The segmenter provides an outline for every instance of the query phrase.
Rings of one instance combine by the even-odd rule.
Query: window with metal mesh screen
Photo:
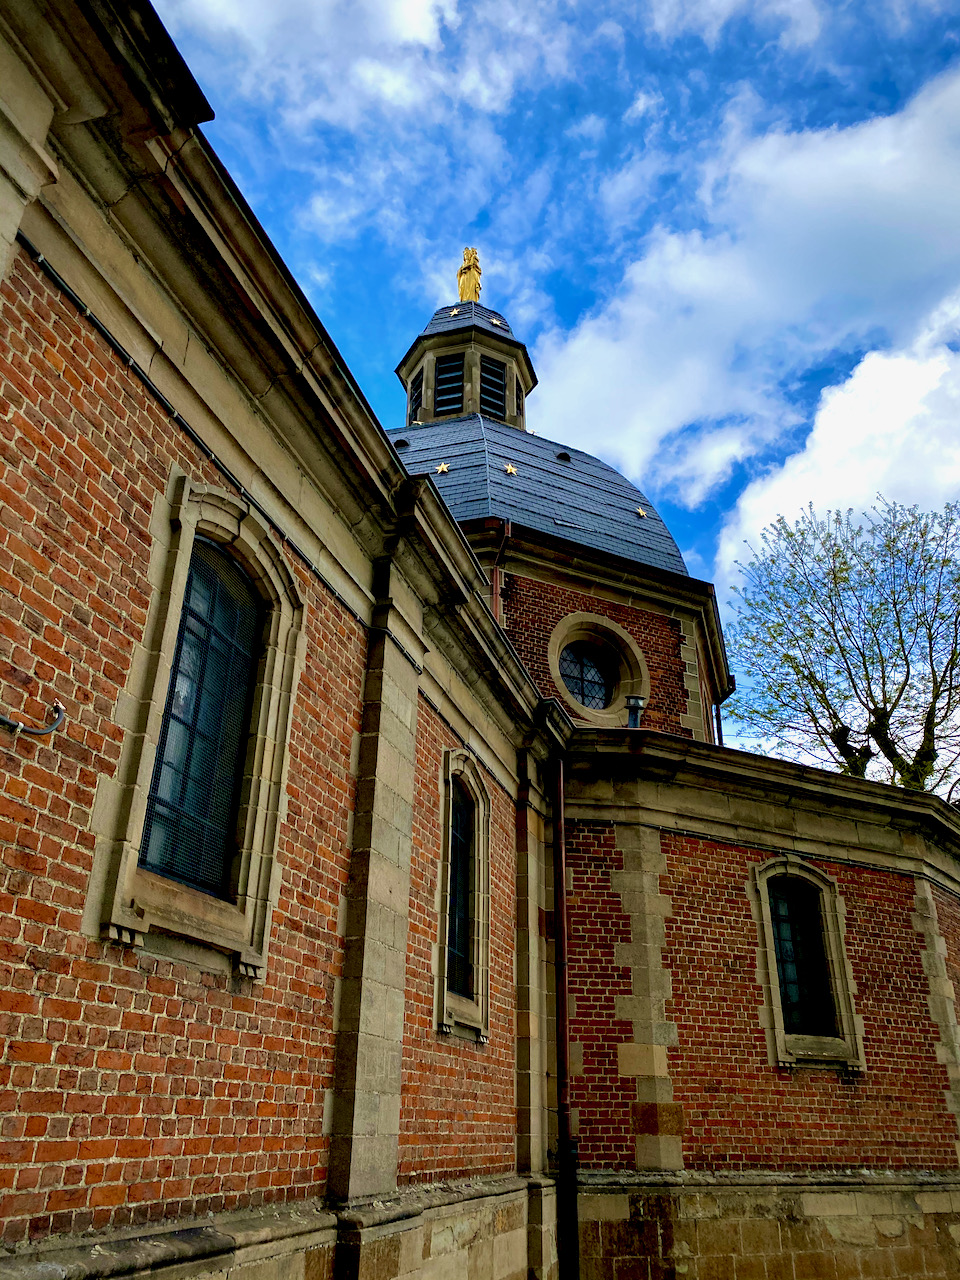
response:
[[[575,699],[587,708],[600,710],[610,706],[613,699],[619,673],[619,664],[614,653],[605,647],[588,641],[574,641],[566,646],[560,654],[559,665],[560,674],[566,687]]]
[[[414,377],[410,385],[410,404],[408,421],[412,423],[417,420],[422,406],[423,398],[423,369],[421,368]]]
[[[480,356],[480,410],[499,420],[506,419],[506,367],[504,363],[486,356]]]
[[[456,354],[438,357],[435,366],[434,412],[437,416],[463,412],[464,380],[464,352]]]
[[[787,1034],[833,1037],[838,1035],[836,1007],[832,991],[824,940],[821,892],[815,885],[799,877],[779,876],[769,880],[769,898],[784,1025]]]
[[[471,882],[473,873],[475,808],[473,800],[466,788],[457,778],[452,781],[449,876],[449,906],[447,948],[447,986],[450,991],[468,998],[473,998],[473,982],[471,912]]]
[[[522,416],[524,404],[524,396],[522,384],[518,374],[514,379],[515,399],[515,413],[517,417]]]
[[[194,545],[154,771],[149,796],[139,863],[153,872],[221,897],[226,894],[232,858],[236,850],[238,806],[264,616],[264,605],[245,571],[216,545],[198,537]]]

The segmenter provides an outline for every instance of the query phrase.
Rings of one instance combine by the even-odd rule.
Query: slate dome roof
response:
[[[638,488],[612,467],[589,454],[475,414],[391,430],[388,434],[411,476],[430,474],[458,523],[491,516],[592,549],[685,576],[688,572],[676,543],[655,508]],[[445,462],[449,469],[438,473],[436,468]],[[516,475],[507,472],[508,465],[516,469]]]
[[[461,301],[438,309],[422,332],[421,337],[473,327],[478,327],[494,335],[505,336],[516,340],[508,322],[501,314],[473,301]]]

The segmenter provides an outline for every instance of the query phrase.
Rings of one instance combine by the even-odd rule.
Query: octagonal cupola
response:
[[[538,382],[525,345],[517,340],[504,316],[480,304],[480,269],[475,250],[466,249],[458,277],[460,299],[455,303],[439,308],[405,355],[396,371],[407,392],[407,425],[419,425],[476,414],[525,431],[525,399]]]

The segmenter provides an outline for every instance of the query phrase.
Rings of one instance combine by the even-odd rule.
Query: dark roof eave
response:
[[[114,51],[116,63],[135,96],[147,107],[168,131],[178,128],[188,129],[213,120],[215,113],[159,16],[151,5],[140,0],[78,0],[78,6],[106,49]]]
[[[460,521],[461,528],[469,533],[487,526],[494,520],[511,524],[513,542],[521,534],[534,544],[545,544],[549,548],[576,548],[576,554],[568,558],[577,562],[590,561],[609,576],[612,562],[614,570],[621,569],[623,578],[641,578],[654,581],[673,593],[715,598],[713,584],[681,573],[644,563],[629,557],[621,556],[614,552],[602,551],[557,534],[553,534],[524,525],[515,519],[492,515]]]

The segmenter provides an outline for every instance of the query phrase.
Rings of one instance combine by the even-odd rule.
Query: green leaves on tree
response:
[[[957,777],[960,758],[960,503],[952,503],[935,513],[881,499],[858,523],[851,510],[818,516],[811,505],[793,525],[781,517],[764,531],[760,547],[741,569],[741,584],[735,588],[737,618],[728,638],[739,690],[727,707],[747,732],[787,757],[835,767],[850,775],[895,783],[906,788],[947,792]]]

